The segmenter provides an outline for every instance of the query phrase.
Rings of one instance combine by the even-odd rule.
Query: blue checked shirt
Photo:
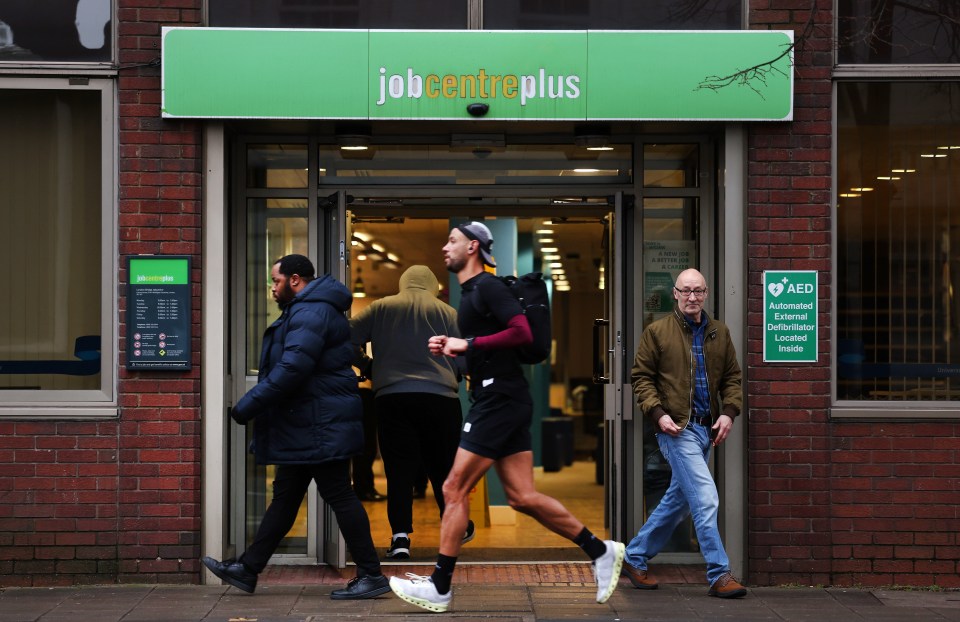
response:
[[[704,336],[707,323],[702,321],[699,325],[686,318],[691,329],[693,337],[692,344],[692,361],[694,368],[693,411],[690,415],[697,416],[710,416],[710,404],[707,373],[704,357]]]

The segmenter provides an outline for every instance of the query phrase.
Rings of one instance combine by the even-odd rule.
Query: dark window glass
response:
[[[652,0],[638,1],[616,0],[483,0],[483,28],[493,30],[516,29],[547,30],[566,29],[665,29],[669,30],[690,29],[720,30],[741,28],[741,0]]]
[[[0,61],[23,62],[75,62],[109,62],[112,58],[112,11],[111,0],[1,0],[0,5]]]
[[[333,29],[356,28],[429,29],[433,28],[462,29],[467,28],[467,0],[209,0],[209,25],[223,27],[247,27],[270,28],[278,27],[301,28],[328,28]]]
[[[853,64],[960,63],[960,3],[955,0],[900,0],[896,2],[889,0],[838,0],[838,42],[840,63]]]
[[[102,388],[101,359],[102,203],[101,184],[110,164],[102,160],[100,92],[96,91],[0,90],[0,136],[4,136],[0,159],[0,256],[5,269],[0,285],[9,294],[0,308],[0,389],[27,391],[93,390]],[[46,285],[23,292],[22,281],[32,276],[44,279]]]
[[[308,158],[306,145],[288,144],[257,144],[248,147],[246,184],[248,188],[307,188],[307,172]]]
[[[960,252],[960,141],[960,83],[924,82],[896,83],[838,83],[837,224],[837,396],[844,400],[956,400],[960,391]]]
[[[699,146],[695,144],[645,144],[643,148],[644,165],[643,170],[643,182],[645,187],[699,187]]]

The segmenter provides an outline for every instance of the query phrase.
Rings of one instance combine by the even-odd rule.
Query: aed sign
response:
[[[816,271],[764,271],[763,276],[764,308],[763,357],[764,362],[816,362],[818,357],[818,291]]]

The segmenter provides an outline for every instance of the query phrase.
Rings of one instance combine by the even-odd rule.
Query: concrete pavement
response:
[[[317,622],[376,619],[391,622],[417,622],[444,619],[522,622],[565,620],[602,620],[689,621],[716,620],[798,622],[869,622],[960,621],[960,591],[936,591],[803,587],[751,587],[747,597],[730,601],[706,596],[707,586],[684,583],[663,583],[657,591],[636,591],[626,579],[622,579],[616,594],[603,606],[595,602],[596,587],[587,583],[511,584],[462,582],[455,585],[451,612],[436,615],[414,607],[389,594],[368,601],[332,601],[328,594],[342,584],[261,584],[252,596],[228,586],[132,585],[0,589],[0,622]],[[386,566],[387,575],[396,573]]]

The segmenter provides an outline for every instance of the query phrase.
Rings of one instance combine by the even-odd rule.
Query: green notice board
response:
[[[137,256],[128,258],[127,337],[127,349],[126,368],[130,370],[189,370],[191,365],[190,281],[191,262],[188,256]]]
[[[764,302],[763,361],[768,362],[816,362],[818,355],[818,288],[816,271],[764,271],[763,276]]]

